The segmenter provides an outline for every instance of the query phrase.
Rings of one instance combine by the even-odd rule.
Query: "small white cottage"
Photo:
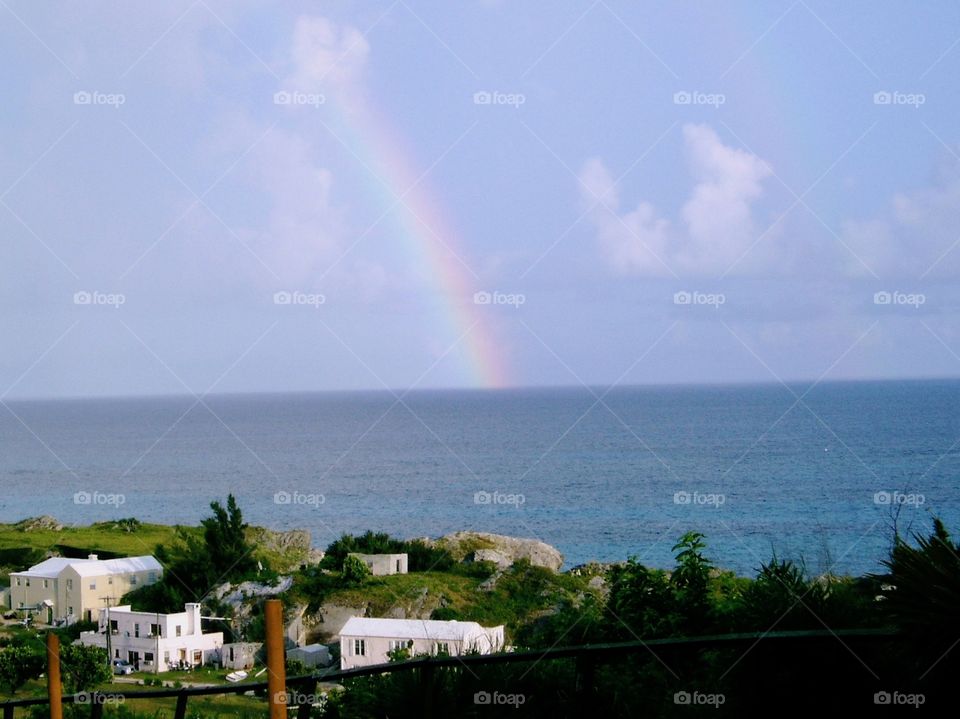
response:
[[[366,564],[374,576],[383,576],[397,574],[404,574],[408,573],[408,556],[406,553],[392,554],[373,554],[351,553],[348,555],[358,558]]]
[[[475,622],[351,617],[340,631],[342,669],[385,663],[389,661],[389,652],[405,648],[411,656],[422,655],[441,655],[456,656],[472,653],[488,654],[503,650],[504,644],[504,626],[484,627]]]

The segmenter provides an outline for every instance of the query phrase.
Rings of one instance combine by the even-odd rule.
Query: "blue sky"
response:
[[[53,3],[0,2],[0,133],[0,333],[0,397],[515,385],[718,382],[957,376],[959,372],[960,140],[957,133],[960,7],[953,3],[701,2],[553,2],[548,13],[532,2],[271,2]]]

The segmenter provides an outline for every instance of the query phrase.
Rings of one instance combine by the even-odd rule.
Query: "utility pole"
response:
[[[106,644],[106,648],[108,659],[108,666],[111,667],[111,674],[113,673],[112,664],[113,660],[112,653],[112,634],[109,609],[114,598],[112,597],[105,597],[101,600],[105,602],[105,610]]]

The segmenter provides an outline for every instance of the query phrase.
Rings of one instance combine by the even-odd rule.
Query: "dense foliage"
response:
[[[450,569],[454,564],[454,559],[446,549],[432,546],[422,539],[406,540],[395,539],[386,533],[368,531],[361,535],[344,534],[327,547],[322,565],[326,568],[339,571],[347,555],[351,553],[380,554],[389,554],[404,553],[408,554],[408,568],[410,572],[443,571]]]
[[[573,659],[441,670],[430,677],[414,671],[348,681],[344,692],[334,695],[322,716],[340,719],[371,716],[419,717],[427,701],[443,716],[484,716],[580,716],[586,711],[613,716],[769,716],[790,707],[790,711],[820,711],[828,701],[831,709],[859,715],[871,712],[883,701],[933,704],[952,695],[952,679],[960,663],[948,650],[960,639],[960,552],[939,521],[931,537],[915,537],[915,546],[898,539],[888,564],[890,574],[855,579],[831,576],[810,577],[802,564],[775,557],[758,568],[753,580],[717,570],[706,554],[705,537],[693,531],[682,536],[674,547],[676,561],[672,571],[647,568],[634,559],[611,567],[604,573],[606,596],[584,591],[556,602],[552,610],[519,628],[512,637],[517,650],[733,633],[876,628],[877,632],[902,630],[901,637],[846,639],[831,634],[794,644],[752,642],[736,648],[685,650],[678,644],[649,649],[587,671]],[[490,602],[521,612],[541,605],[551,592],[550,572],[519,562],[498,577]],[[456,618],[441,610],[436,618]]]
[[[182,529],[178,534],[178,541],[172,546],[157,545],[155,555],[165,569],[162,579],[157,583],[139,588],[125,596],[121,601],[132,604],[137,610],[167,612],[183,611],[183,604],[204,598],[214,586],[227,582],[238,582],[259,577],[273,576],[268,567],[261,571],[253,554],[255,548],[246,539],[246,526],[235,497],[230,494],[225,508],[218,500],[210,503],[213,515],[202,520],[200,536]]]

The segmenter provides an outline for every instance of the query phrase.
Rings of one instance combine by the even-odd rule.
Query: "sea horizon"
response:
[[[189,395],[9,402],[15,414],[0,416],[0,479],[18,490],[0,498],[0,520],[10,522],[43,514],[80,524],[129,516],[163,524],[195,524],[211,501],[235,492],[251,523],[279,530],[307,528],[319,549],[341,534],[374,530],[405,538],[474,530],[538,539],[561,550],[567,568],[590,561],[621,561],[633,556],[655,567],[671,566],[671,546],[685,530],[705,532],[709,554],[718,565],[747,575],[774,555],[805,562],[811,572],[861,573],[879,570],[893,540],[892,507],[900,506],[898,530],[906,533],[928,527],[934,515],[955,523],[959,517],[956,437],[960,435],[960,379],[946,378],[720,385],[627,385],[611,388],[545,387],[499,390],[419,389],[398,397],[388,391],[217,394],[199,398]],[[77,505],[78,491],[114,497],[113,503]],[[283,493],[307,498],[300,504],[277,503]]]

